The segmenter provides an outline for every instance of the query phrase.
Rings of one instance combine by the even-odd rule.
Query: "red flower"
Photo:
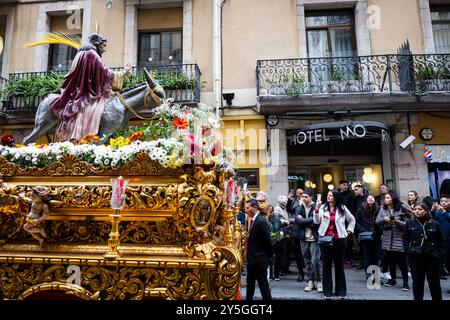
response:
[[[178,117],[172,122],[175,127],[177,127],[177,129],[185,129],[188,125],[187,119]]]
[[[15,140],[13,136],[9,134],[5,134],[1,139],[1,144],[4,146],[13,147],[15,143]]]
[[[130,140],[132,142],[140,140],[145,136],[145,133],[142,131],[137,131],[139,132],[135,132],[131,135]]]

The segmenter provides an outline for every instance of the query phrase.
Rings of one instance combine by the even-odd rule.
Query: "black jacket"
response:
[[[370,215],[364,213],[363,208],[360,206],[356,213],[356,215],[355,220],[356,218],[355,234],[359,234],[361,232],[377,232],[375,222],[378,212],[375,212],[374,216],[370,216]]]
[[[294,214],[297,207],[300,205],[298,200],[295,198],[289,198],[286,207],[286,211],[291,214]]]
[[[354,196],[354,192],[350,190],[348,190],[344,192],[340,192],[340,193],[342,197],[343,203],[352,214],[353,215],[355,215],[355,209]]]
[[[366,202],[367,200],[367,195],[362,195],[364,196],[354,196],[354,203],[355,213],[359,212],[358,211],[361,207],[362,203]]]
[[[438,256],[445,254],[445,242],[443,233],[440,224],[433,220],[425,222],[424,228],[423,227],[420,222],[415,219],[406,222],[403,238],[404,248],[405,252],[409,254],[421,254],[426,252]],[[427,239],[424,239],[424,229],[425,228]]]
[[[247,260],[249,264],[256,264],[267,265],[269,261],[273,256],[273,248],[270,236],[270,229],[268,221],[259,213],[254,222],[252,223],[248,239],[247,250]]]
[[[295,238],[299,238],[301,240],[306,240],[305,233],[305,228],[308,227],[310,228],[314,237],[315,241],[318,241],[318,230],[319,226],[318,224],[314,224],[313,219],[314,212],[315,208],[315,204],[313,202],[308,218],[306,218],[306,210],[303,204],[296,207],[294,224],[291,236]],[[302,216],[304,218],[299,220],[298,215]]]

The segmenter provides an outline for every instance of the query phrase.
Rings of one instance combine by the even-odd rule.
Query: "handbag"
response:
[[[321,246],[332,246],[333,244],[333,236],[329,236],[325,235],[326,236],[320,236],[319,234],[318,243]]]
[[[372,231],[363,231],[365,232],[360,232],[359,235],[359,240],[361,241],[374,240],[373,233]]]

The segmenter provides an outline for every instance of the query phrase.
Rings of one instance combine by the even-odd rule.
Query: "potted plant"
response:
[[[327,88],[323,92],[334,93],[345,92],[346,90],[345,85],[344,87],[343,82],[345,79],[345,72],[342,70],[336,69],[335,68],[331,74],[330,79],[326,85]]]
[[[286,90],[286,94],[290,96],[295,95],[304,94],[305,92],[305,83],[306,77],[302,74],[298,75],[293,75],[292,78],[290,85],[288,85]]]

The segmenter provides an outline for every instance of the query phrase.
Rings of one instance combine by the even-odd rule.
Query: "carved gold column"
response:
[[[236,238],[239,243],[240,239],[240,229],[238,219],[239,210],[239,206],[234,206],[233,211],[233,218],[234,216],[233,225],[233,234],[235,238]]]
[[[223,213],[223,217],[226,224],[225,228],[224,237],[224,245],[227,246],[231,246],[233,242],[233,237],[231,227],[231,219],[233,215],[233,210],[230,208],[226,208]]]
[[[117,249],[120,243],[119,236],[119,232],[118,228],[120,220],[120,210],[114,210],[114,214],[112,216],[111,214],[112,220],[112,228],[109,236],[108,245],[109,246],[108,251],[104,256],[105,259],[113,259],[117,258],[120,254],[121,253]]]

